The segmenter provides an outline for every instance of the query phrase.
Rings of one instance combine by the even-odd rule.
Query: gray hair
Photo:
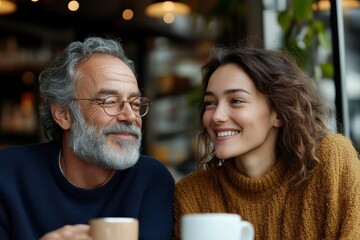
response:
[[[88,37],[82,42],[78,41],[70,43],[59,56],[52,61],[41,73],[39,77],[41,104],[40,102],[39,112],[45,136],[49,141],[53,139],[61,142],[63,131],[54,120],[51,111],[51,104],[56,103],[64,107],[75,108],[72,98],[76,89],[76,69],[78,64],[88,59],[95,54],[107,54],[118,58],[128,65],[135,75],[136,75],[134,62],[127,57],[120,41],[112,39],[106,39],[99,37]]]

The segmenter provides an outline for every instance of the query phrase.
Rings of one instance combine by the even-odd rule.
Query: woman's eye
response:
[[[231,103],[232,101],[232,104],[241,104],[245,102],[245,100],[241,99],[232,99]]]
[[[206,109],[216,106],[216,105],[215,101],[205,100],[204,103],[204,105]]]

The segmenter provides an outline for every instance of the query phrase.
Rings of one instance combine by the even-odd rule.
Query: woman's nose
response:
[[[223,122],[227,120],[228,118],[228,112],[227,107],[223,106],[222,106],[219,104],[214,111],[212,115],[212,120],[215,122]]]

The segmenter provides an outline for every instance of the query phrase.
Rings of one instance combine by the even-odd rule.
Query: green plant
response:
[[[313,6],[317,4],[320,0],[290,0],[286,9],[278,13],[278,22],[284,32],[283,39],[283,50],[293,55],[297,61],[298,65],[306,71],[312,77],[317,80],[324,78],[331,78],[333,75],[333,65],[328,56],[331,51],[331,40],[327,33],[325,24],[320,18],[321,14],[320,10],[314,10]],[[327,57],[319,58],[319,55],[323,55],[327,53]]]

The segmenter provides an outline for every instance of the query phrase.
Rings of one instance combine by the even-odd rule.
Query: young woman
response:
[[[201,131],[199,135],[199,148],[198,170],[180,180],[176,187],[174,208],[175,220],[174,239],[180,239],[180,219],[184,214],[218,212],[236,213],[254,225],[256,239],[357,239],[360,235],[360,164],[359,157],[350,140],[340,134],[332,133],[328,130],[326,125],[329,109],[318,93],[313,81],[307,77],[287,56],[276,51],[248,47],[250,48],[219,48],[214,50],[209,61],[203,68],[203,100],[201,106]]]

